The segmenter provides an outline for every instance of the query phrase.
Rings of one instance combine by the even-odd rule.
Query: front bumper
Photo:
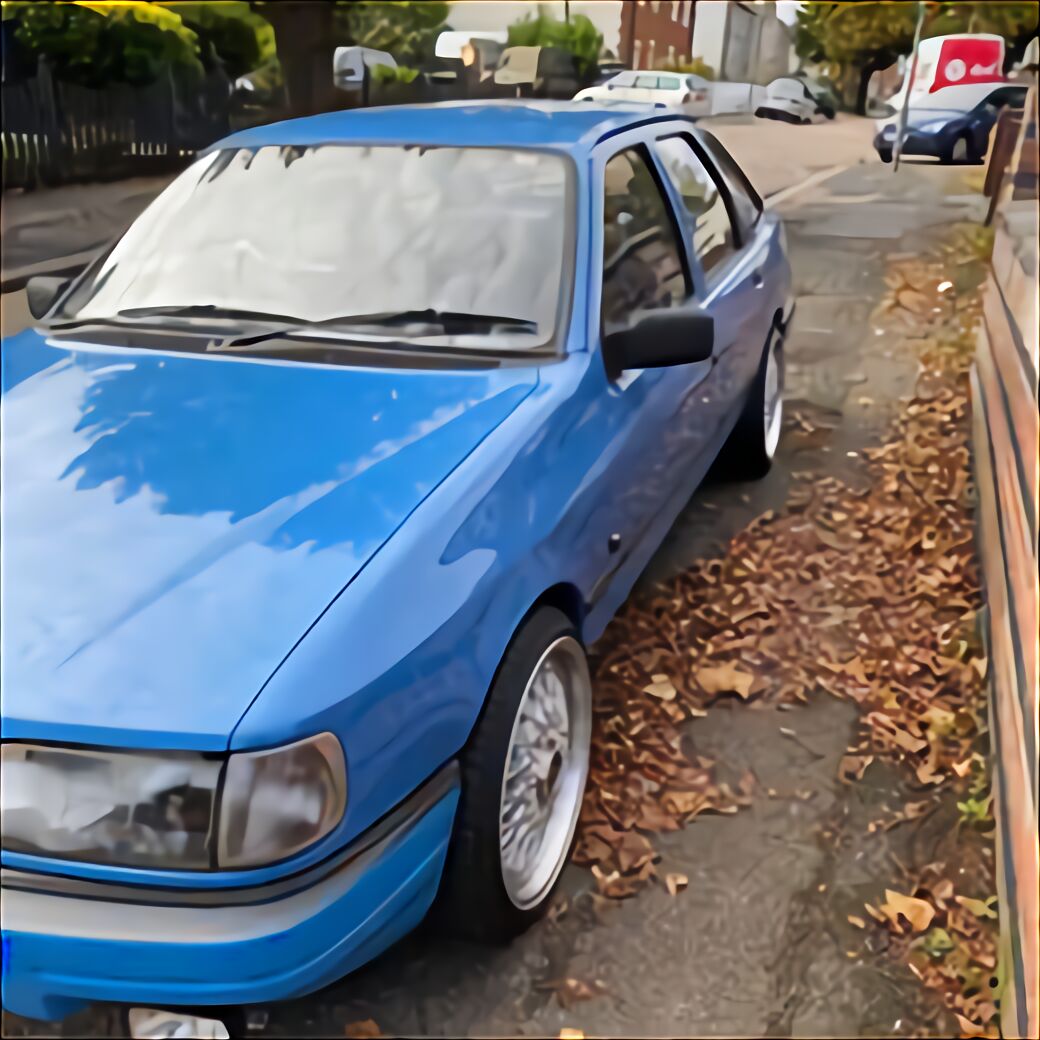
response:
[[[945,140],[941,135],[907,131],[904,136],[900,155],[910,155],[942,157]],[[893,153],[896,138],[894,135],[877,134],[874,140],[875,150],[880,153]]]
[[[3,892],[3,1006],[11,1012],[33,1018],[57,1020],[94,1001],[166,1007],[262,1003],[299,996],[325,986],[371,959],[418,924],[427,911],[437,891],[458,798],[458,768],[453,762],[375,827],[336,856],[299,875],[248,889],[142,889],[4,869],[0,876]]]

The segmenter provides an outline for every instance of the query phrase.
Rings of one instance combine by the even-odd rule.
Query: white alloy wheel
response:
[[[545,898],[565,865],[579,815],[588,771],[591,733],[591,681],[583,648],[573,636],[561,636],[547,647],[532,672],[518,706],[508,746],[500,798],[499,835],[502,882],[512,904],[523,911],[537,905]]]

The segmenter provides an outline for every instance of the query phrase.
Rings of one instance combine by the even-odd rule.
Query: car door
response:
[[[591,603],[605,602],[608,616],[618,605],[658,542],[699,478],[691,463],[705,443],[706,431],[683,419],[710,374],[711,360],[664,368],[632,368],[612,379],[607,375],[602,356],[602,336],[625,327],[648,309],[695,307],[693,286],[674,207],[645,139],[623,146],[608,143],[596,158],[593,178],[602,261],[590,287],[590,334],[596,378],[606,382],[588,419],[604,446],[596,467],[594,504],[584,528],[593,545],[612,545],[589,596]]]
[[[633,86],[629,93],[631,100],[647,104],[653,104],[662,100],[658,92],[658,76],[649,74],[636,74]]]
[[[766,290],[765,265],[768,254],[768,241],[756,233],[758,214],[749,198],[744,213],[739,210],[734,190],[690,131],[663,134],[653,145],[682,210],[688,246],[703,284],[700,288],[702,303],[715,320],[715,340],[711,378],[704,394],[704,413],[697,420],[711,427],[714,438],[726,432],[734,422],[744,394],[757,369],[769,331],[771,316],[768,310],[771,293]]]

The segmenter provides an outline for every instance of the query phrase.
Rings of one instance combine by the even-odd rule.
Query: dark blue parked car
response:
[[[584,647],[598,637],[721,448],[735,474],[763,475],[778,445],[791,279],[782,229],[720,144],[685,118],[640,108],[503,103],[352,111],[258,127],[221,141],[189,167],[73,284],[36,280],[28,290],[39,324],[3,344],[3,1001],[11,1011],[54,1020],[95,999],[161,1009],[267,1002],[313,991],[361,965],[416,925],[437,898],[445,921],[468,934],[499,941],[524,929],[544,911],[572,843],[588,767],[592,694]],[[135,1011],[138,1033],[154,1032],[156,1017]]]
[[[1004,106],[1019,107],[1024,103],[1026,87],[1005,85],[992,88],[988,85],[979,85],[979,92],[985,96],[968,110],[937,107],[912,106],[908,109],[906,127],[901,154],[916,156],[934,156],[947,163],[980,162],[985,156],[988,148],[989,134]],[[891,116],[880,128],[874,140],[874,146],[883,163],[892,160],[898,128],[898,116]],[[946,95],[953,91],[963,91],[968,88],[946,88]],[[935,101],[935,95],[926,95],[924,100]]]

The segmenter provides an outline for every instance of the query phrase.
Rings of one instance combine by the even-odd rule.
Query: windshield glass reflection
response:
[[[199,159],[149,207],[71,296],[58,320],[173,321],[212,327],[215,321],[283,326],[291,333],[338,334],[431,344],[528,349],[545,345],[552,337],[558,320],[567,222],[567,169],[563,157],[534,151],[480,148],[367,147],[329,145],[306,148],[270,147],[222,150]]]

